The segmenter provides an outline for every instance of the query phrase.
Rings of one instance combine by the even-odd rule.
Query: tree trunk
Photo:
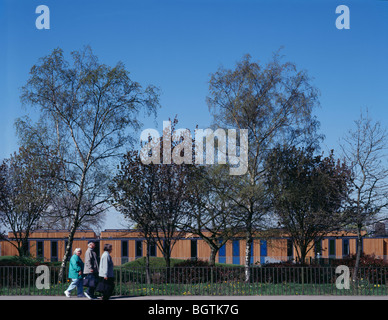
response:
[[[304,265],[306,264],[307,250],[307,249],[304,245],[301,249],[301,264]]]
[[[71,254],[71,249],[75,233],[77,229],[78,224],[77,221],[79,219],[74,219],[68,238],[68,242],[62,261],[58,277],[58,281],[63,283],[65,279],[65,274],[64,274],[66,266],[67,261],[69,257]]]
[[[64,256],[62,260],[61,267],[59,272],[58,279],[60,281],[64,281],[64,273],[66,265],[67,260],[71,253],[70,252],[72,245],[75,233],[78,227],[79,221],[79,216],[81,209],[81,205],[83,198],[84,189],[84,185],[86,177],[87,170],[86,165],[88,163],[90,155],[90,151],[88,157],[88,158],[83,170],[80,184],[79,189],[79,194],[76,209],[74,215],[73,221],[69,235],[68,239],[68,243]]]
[[[215,265],[217,250],[215,247],[211,247],[211,250],[210,259],[209,263],[211,267],[214,267]]]
[[[209,264],[210,266],[210,280],[211,286],[213,285],[215,276],[216,269],[215,267],[216,255],[218,251],[218,248],[215,246],[211,246],[211,251]],[[211,290],[213,290],[212,287]]]
[[[252,245],[253,240],[251,235],[248,235],[246,239],[245,258],[245,282],[249,282],[250,280],[251,270],[250,272],[251,262],[250,263],[252,253],[251,251]]]
[[[361,225],[358,225],[357,230],[357,248],[355,265],[354,267],[352,279],[355,286],[357,287],[357,283],[358,279],[357,274],[358,274],[360,261],[361,255],[362,240],[361,229]]]
[[[171,277],[171,246],[169,241],[166,241],[163,247],[163,255],[165,260],[166,266],[166,276],[167,282],[169,282]]]
[[[147,249],[146,250],[146,278],[147,284],[151,284],[151,280],[150,263],[150,243],[148,239],[146,242]]]
[[[27,238],[23,238],[21,241],[19,246],[17,247],[18,253],[20,257],[24,257],[29,256],[28,245],[28,240]]]
[[[295,249],[298,259],[295,260],[298,260],[299,258],[299,263],[303,265],[306,263],[307,249],[308,244],[304,243],[304,241],[295,241],[294,245],[295,247]]]
[[[22,252],[23,256],[27,256],[29,255],[28,244],[28,240],[26,237],[24,240],[23,238],[22,245]]]

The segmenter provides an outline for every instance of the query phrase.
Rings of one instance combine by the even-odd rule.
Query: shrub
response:
[[[382,259],[377,258],[373,255],[364,255],[360,257],[360,260],[358,274],[358,278],[367,281],[372,284],[384,284],[387,282],[388,274],[388,263]],[[351,256],[346,258],[333,261],[332,265],[334,266],[345,265],[349,267],[352,275],[354,266],[355,268],[356,255]]]
[[[210,279],[211,275],[211,268],[208,261],[194,260],[189,259],[182,262],[175,264],[171,272],[172,276],[171,280],[177,283],[197,283],[206,282]]]
[[[28,256],[5,256],[0,259],[0,266],[30,266],[47,265],[51,265],[51,263],[42,261],[43,260],[38,259]]]
[[[181,267],[208,267],[210,266],[208,261],[201,260],[197,259],[193,260],[192,259],[188,259],[181,262],[175,264],[174,267],[180,268]]]
[[[244,279],[244,269],[242,266],[216,265],[215,267],[211,267],[208,261],[198,260],[186,260],[182,262],[175,265],[172,271],[172,280],[176,283],[196,283],[219,282],[217,283],[228,281],[240,281]]]
[[[254,270],[252,278],[252,282],[273,283],[282,283],[286,282],[291,283],[305,283],[322,284],[333,283],[336,277],[335,268],[330,268],[317,265],[308,265],[296,264],[290,261],[284,261],[286,262],[268,263]]]
[[[388,267],[388,262],[384,261],[384,259],[378,258],[374,256],[376,255],[362,255],[360,258],[360,262],[359,266],[364,268],[367,267]],[[355,267],[356,255],[351,255],[351,256],[341,259],[332,260],[332,265],[334,266],[345,265],[349,267]]]

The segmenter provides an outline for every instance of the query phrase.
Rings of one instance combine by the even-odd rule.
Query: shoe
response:
[[[79,298],[84,298],[86,296],[83,294],[79,295],[76,296]]]
[[[71,294],[70,296],[70,291],[69,293],[66,289],[66,291],[64,291],[64,295],[65,294],[67,298],[70,298]]]
[[[94,298],[92,297],[86,292],[84,292],[84,294],[88,299],[92,300]]]

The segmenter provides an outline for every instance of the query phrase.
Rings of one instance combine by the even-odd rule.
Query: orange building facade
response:
[[[133,230],[109,229],[101,232],[99,236],[92,230],[77,231],[74,237],[72,251],[76,248],[81,248],[84,254],[87,248],[88,241],[93,239],[96,243],[96,251],[99,257],[102,253],[104,245],[108,243],[113,245],[112,257],[115,265],[119,265],[145,256],[147,248],[145,238],[138,232]],[[32,257],[38,257],[46,261],[61,261],[67,244],[68,230],[35,230],[29,238],[29,251]],[[295,260],[298,256],[290,238],[282,235],[282,237],[269,237],[263,238],[257,237],[253,240],[251,263],[265,263]],[[323,258],[340,259],[356,253],[357,246],[355,234],[347,233],[339,233],[326,236],[323,240],[313,244],[307,258],[314,258],[319,257]],[[210,260],[210,247],[203,239],[193,234],[185,234],[177,237],[173,247],[171,258],[182,259],[191,259]],[[228,241],[217,253],[216,262],[221,263],[240,265],[244,265],[246,240],[242,237],[237,237]],[[378,258],[388,258],[388,237],[363,238],[362,250],[364,254],[374,255]],[[18,255],[17,249],[8,241],[4,240],[0,242],[0,256]],[[150,245],[150,257],[164,257],[157,245]],[[12,242],[12,234],[10,233],[7,238]]]
[[[36,230],[29,235],[28,248],[31,257],[40,258],[45,261],[55,262],[56,261],[61,261],[64,255],[68,240],[67,239],[69,234],[68,231],[62,230]],[[76,231],[71,249],[81,248],[84,253],[87,248],[87,244],[89,240],[98,240],[96,233],[92,230],[87,230],[83,231]],[[13,244],[16,244],[16,241],[12,241],[13,237],[13,233],[9,233],[8,238],[12,243],[6,240],[0,241],[0,256],[13,256],[18,255],[18,250]]]

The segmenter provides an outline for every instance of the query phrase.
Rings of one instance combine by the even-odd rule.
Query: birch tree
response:
[[[352,192],[348,200],[349,223],[357,228],[357,249],[355,267],[352,279],[356,280],[362,251],[362,240],[365,235],[365,227],[374,223],[380,219],[386,221],[386,209],[388,205],[388,187],[387,144],[388,143],[386,130],[379,121],[373,121],[368,114],[361,112],[360,117],[355,122],[355,127],[351,130],[342,138],[341,147],[344,157],[349,165],[352,174],[351,179]]]
[[[321,137],[316,134],[319,123],[313,115],[313,110],[319,105],[318,96],[318,90],[312,85],[312,81],[306,71],[297,69],[296,65],[290,62],[284,62],[277,52],[266,65],[251,61],[249,54],[239,61],[234,69],[219,68],[210,78],[208,105],[213,117],[214,126],[220,128],[247,129],[249,142],[248,163],[247,175],[235,178],[234,183],[237,187],[229,194],[230,198],[242,209],[240,219],[245,232],[246,248],[245,266],[246,274],[246,281],[249,281],[250,275],[251,246],[255,232],[266,227],[263,222],[267,221],[266,192],[264,185],[264,171],[263,166],[267,153],[278,143],[290,145],[294,144],[317,145]]]
[[[71,226],[69,231],[68,242],[62,262],[60,274],[61,279],[71,248],[74,235],[83,218],[82,208],[85,203],[89,205],[89,212],[93,212],[96,207],[107,206],[109,197],[108,184],[111,177],[111,159],[122,154],[124,146],[128,150],[133,140],[133,133],[140,128],[139,113],[143,110],[147,116],[153,113],[158,105],[158,91],[153,85],[143,89],[140,84],[132,80],[123,63],[119,62],[113,67],[100,63],[89,46],[82,50],[72,52],[70,61],[66,61],[63,50],[57,48],[50,54],[40,59],[38,63],[32,67],[26,84],[22,89],[22,103],[29,108],[37,108],[40,118],[35,122],[25,117],[18,120],[17,125],[20,138],[32,141],[43,149],[48,146],[55,151],[55,156],[60,165],[60,174],[56,177],[62,188],[74,201]]]

